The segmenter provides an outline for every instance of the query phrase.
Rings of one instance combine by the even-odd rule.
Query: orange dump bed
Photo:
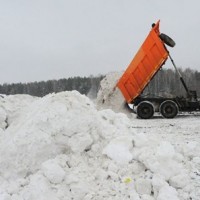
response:
[[[117,84],[117,86],[121,91],[127,102],[128,103],[130,103],[134,101],[134,99],[138,97],[151,80],[156,73],[161,67],[167,59],[169,54],[165,47],[163,42],[159,37],[160,33],[159,28],[159,20],[152,29],[137,53],[128,67],[122,76],[119,80]]]

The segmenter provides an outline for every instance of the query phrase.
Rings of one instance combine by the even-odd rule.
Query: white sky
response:
[[[176,45],[173,49],[169,47],[172,56],[177,66],[184,68],[189,67],[200,71],[200,0],[170,0],[166,1],[162,0],[0,0],[0,83],[27,82],[82,76],[104,74],[111,71],[120,71],[125,70],[150,30],[152,23],[160,19],[160,31],[168,35],[175,40]],[[172,67],[169,61],[165,67]]]

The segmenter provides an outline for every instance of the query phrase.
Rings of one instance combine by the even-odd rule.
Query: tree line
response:
[[[104,74],[99,76],[81,77],[66,78],[57,80],[52,80],[36,82],[26,83],[20,83],[6,84],[0,85],[0,94],[29,94],[29,95],[41,97],[54,92],[69,91],[76,90],[83,94],[87,95],[91,98],[96,98],[98,90],[100,85],[100,81],[104,78]],[[185,94],[185,90],[180,81],[179,77],[175,71],[171,69],[160,69],[149,84],[144,91],[144,94],[162,95],[164,93],[168,95],[169,94],[180,96]],[[184,70],[179,69],[187,85],[190,90],[196,90],[199,97],[200,95],[200,72],[188,68]]]
[[[96,77],[92,76],[88,77],[81,77],[65,78],[57,80],[52,80],[36,82],[24,83],[16,83],[8,84],[6,83],[2,85],[0,85],[0,94],[12,95],[15,94],[28,94],[34,96],[42,97],[50,93],[57,93],[63,91],[69,91],[76,90],[83,94],[87,95],[92,98],[95,98],[97,94],[99,87],[100,81],[105,77],[101,75]]]
[[[177,72],[175,70],[169,69],[162,69],[157,72],[157,73],[153,79],[146,88],[144,92],[146,94],[154,94],[156,95],[169,94],[177,96],[183,96],[187,93],[186,92],[181,82]],[[197,90],[197,94],[200,98],[200,72],[188,68],[186,69],[179,69],[180,73],[182,76],[189,90]]]

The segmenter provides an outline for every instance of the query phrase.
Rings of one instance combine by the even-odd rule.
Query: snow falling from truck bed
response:
[[[96,102],[98,110],[99,109],[112,109],[114,112],[119,113],[124,113],[129,116],[130,114],[130,110],[127,108],[125,100],[119,89],[116,86],[117,83],[122,74],[123,73],[117,72],[112,72],[108,74],[107,74],[105,78],[101,81],[100,86],[100,88],[98,92]]]
[[[200,155],[199,116],[193,117],[188,116],[171,120],[162,119],[142,120],[136,119],[133,114],[130,120],[124,113],[115,113],[111,109],[97,110],[92,101],[76,91],[48,95],[42,98],[37,98],[25,95],[6,96],[0,99],[0,200],[7,200],[85,200],[114,200],[130,199],[139,200],[186,200],[190,199],[195,200],[200,199]]]

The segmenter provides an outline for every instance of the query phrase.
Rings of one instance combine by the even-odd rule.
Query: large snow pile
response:
[[[126,115],[121,113],[116,113],[108,109],[104,110],[98,111],[93,103],[86,97],[74,91],[48,95],[42,98],[35,98],[28,96],[15,96],[2,98],[0,102],[0,125],[0,200],[94,200],[111,199],[119,200],[123,199],[146,200],[173,200],[200,199],[196,191],[197,186],[193,184],[193,179],[196,178],[198,172],[197,167],[200,166],[200,157],[195,148],[195,144],[191,145],[183,152],[177,152],[173,145],[169,142],[165,141],[161,141],[156,137],[150,137],[132,126],[132,123]]]
[[[130,115],[130,111],[127,106],[124,98],[121,92],[116,86],[117,83],[122,74],[123,73],[115,72],[110,72],[112,73],[107,74],[100,84],[100,88],[98,92],[96,102],[98,110],[99,109],[111,109],[116,112],[119,113],[124,113],[128,115]]]

